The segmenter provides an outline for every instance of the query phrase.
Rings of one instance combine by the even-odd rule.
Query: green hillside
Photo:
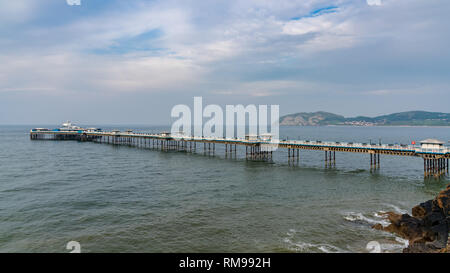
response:
[[[280,125],[293,126],[298,126],[333,125],[353,125],[364,126],[387,125],[432,126],[450,126],[450,113],[418,111],[411,111],[373,117],[360,116],[347,118],[343,116],[331,113],[319,111],[320,112],[306,113],[305,112],[287,115],[280,118]]]

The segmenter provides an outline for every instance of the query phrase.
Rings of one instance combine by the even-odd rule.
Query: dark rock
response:
[[[446,190],[440,192],[436,199],[437,204],[446,217],[450,216],[450,185],[448,185]]]
[[[399,214],[392,212],[385,213],[391,224],[385,228],[379,224],[373,226],[374,229],[387,231],[397,234],[403,238],[409,240],[409,246],[402,251],[406,253],[428,253],[449,252],[448,239],[450,228],[450,184],[446,189],[440,192],[436,198],[420,204],[412,209],[412,216],[405,214]]]
[[[426,215],[432,211],[432,200],[429,200],[429,201],[419,204],[421,205],[415,206],[412,210],[412,216],[418,218],[422,218]]]
[[[439,253],[440,251],[440,249],[435,247],[431,245],[427,245],[426,243],[413,243],[403,250],[403,253]]]
[[[375,224],[375,225],[371,227],[378,230],[384,230],[384,229],[383,225],[378,223],[379,224]]]

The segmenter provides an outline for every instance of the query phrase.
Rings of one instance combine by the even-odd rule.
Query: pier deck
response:
[[[410,156],[423,158],[424,164],[424,172],[425,176],[433,175],[437,177],[449,172],[450,147],[442,146],[437,149],[429,149],[414,145],[373,144],[361,143],[296,140],[279,140],[278,142],[266,141],[258,139],[239,139],[184,136],[174,136],[167,133],[155,134],[113,131],[109,132],[103,131],[92,131],[80,130],[76,131],[38,130],[34,129],[30,131],[30,139],[35,140],[68,140],[91,141],[114,144],[125,144],[141,146],[166,150],[175,150],[192,151],[197,149],[197,144],[203,143],[203,147],[204,151],[215,152],[215,144],[225,145],[225,153],[236,153],[237,146],[245,146],[247,159],[258,160],[271,160],[273,151],[277,148],[287,149],[289,160],[299,160],[300,154],[299,150],[316,150],[325,152],[325,161],[331,164],[335,164],[336,156],[336,152],[345,152],[370,154],[370,168],[380,168],[380,155]]]

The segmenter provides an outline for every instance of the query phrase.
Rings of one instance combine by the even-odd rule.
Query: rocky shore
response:
[[[445,252],[450,253],[449,230],[450,232],[450,183],[445,190],[440,192],[435,199],[427,201],[416,206],[412,210],[412,216],[408,214],[399,214],[387,211],[386,215],[391,224],[384,228],[381,224],[374,225],[373,228],[394,233],[409,241],[409,246],[402,251],[405,253],[434,253]]]

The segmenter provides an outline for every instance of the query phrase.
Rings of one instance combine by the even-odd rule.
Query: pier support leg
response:
[[[448,157],[447,159],[447,174],[448,172]]]
[[[427,161],[424,157],[423,160],[424,174],[425,178],[427,175],[427,171],[426,166],[427,168],[426,164],[426,160]]]

